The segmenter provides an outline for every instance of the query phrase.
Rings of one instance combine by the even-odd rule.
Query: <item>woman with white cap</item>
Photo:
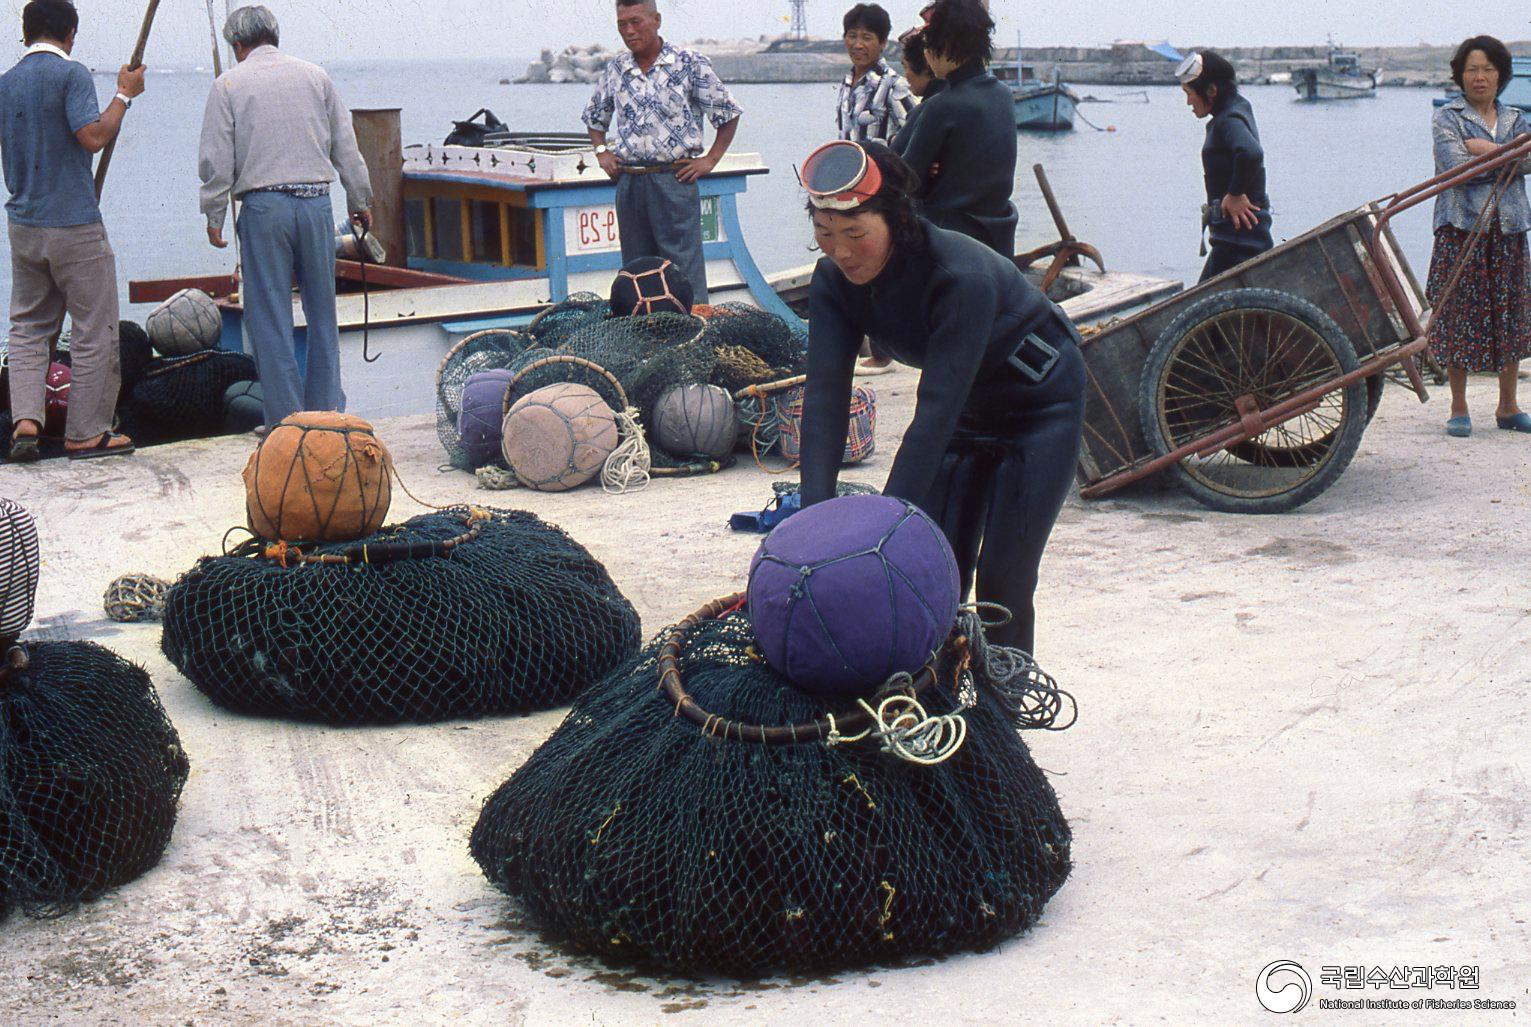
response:
[[[1199,280],[1206,281],[1273,247],[1270,204],[1266,189],[1264,154],[1251,105],[1238,91],[1234,68],[1226,59],[1211,51],[1190,54],[1176,72],[1190,107],[1197,118],[1209,118],[1202,155],[1207,197],[1203,221],[1212,249]]]

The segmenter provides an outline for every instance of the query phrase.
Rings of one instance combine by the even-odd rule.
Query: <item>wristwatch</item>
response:
[[[125,109],[131,109],[132,103],[132,99],[120,92],[117,92],[114,97],[122,102]]]
[[[609,147],[605,144],[599,144],[594,149],[595,154],[602,155],[609,152]]]

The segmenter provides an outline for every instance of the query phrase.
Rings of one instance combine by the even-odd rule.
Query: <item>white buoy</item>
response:
[[[152,311],[147,319],[147,331],[155,350],[164,356],[178,356],[190,354],[214,347],[218,342],[222,328],[221,313],[214,300],[204,291],[193,289],[183,289],[170,297]]]

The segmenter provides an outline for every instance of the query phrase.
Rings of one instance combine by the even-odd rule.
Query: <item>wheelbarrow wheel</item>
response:
[[[1158,454],[1168,453],[1241,423],[1240,403],[1262,410],[1335,380],[1359,366],[1353,345],[1334,321],[1311,303],[1286,293],[1267,289],[1235,289],[1206,298],[1183,311],[1156,340],[1140,383],[1140,415],[1146,439]],[[1313,407],[1253,437],[1211,452],[1190,455],[1171,468],[1178,482],[1203,505],[1219,511],[1239,513],[1278,513],[1292,510],[1320,495],[1339,477],[1354,456],[1367,423],[1373,386],[1360,381],[1322,396]]]

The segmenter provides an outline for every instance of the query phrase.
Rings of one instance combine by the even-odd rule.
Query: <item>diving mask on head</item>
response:
[[[1204,69],[1203,55],[1199,53],[1191,53],[1177,68],[1176,75],[1179,82],[1183,85],[1189,84],[1200,78]]]
[[[805,162],[799,178],[809,195],[809,202],[817,209],[843,212],[853,210],[875,197],[882,185],[882,172],[862,146],[854,142],[839,140],[824,145],[813,152]]]

